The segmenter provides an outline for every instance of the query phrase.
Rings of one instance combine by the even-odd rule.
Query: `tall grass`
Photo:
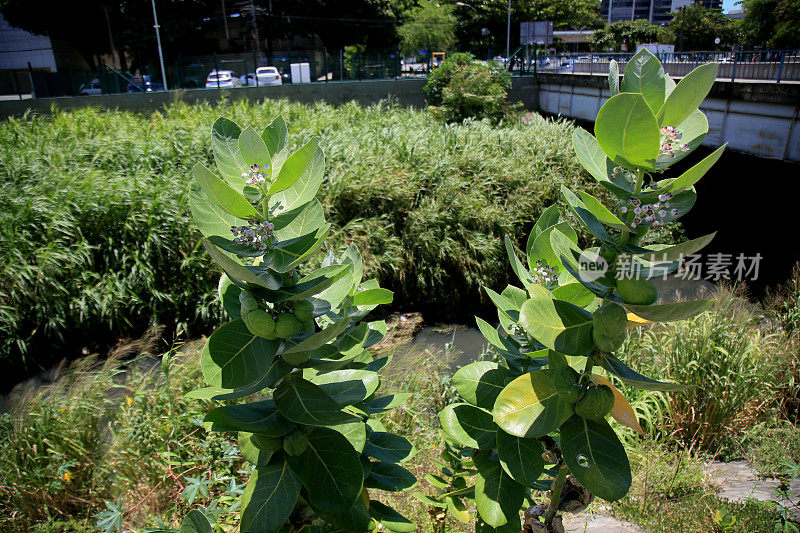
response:
[[[753,427],[765,421],[774,422],[782,410],[784,387],[797,367],[798,354],[790,348],[790,340],[783,331],[775,329],[760,310],[742,298],[740,292],[721,287],[711,310],[691,319],[637,330],[628,339],[621,355],[627,364],[654,378],[672,380],[693,386],[687,390],[665,394],[631,390],[634,406],[663,436],[690,448],[732,459],[742,452],[742,444]]]
[[[297,145],[319,135],[327,157],[326,180],[320,195],[337,232],[328,246],[339,247],[355,241],[364,253],[368,273],[396,292],[396,302],[436,310],[440,315],[472,314],[481,296],[480,285],[502,286],[509,273],[502,246],[503,234],[521,237],[544,207],[556,201],[560,184],[575,186],[584,179],[570,146],[571,124],[534,117],[527,123],[515,122],[496,128],[482,121],[442,126],[424,112],[398,108],[390,102],[365,108],[354,104],[337,107],[266,101],[260,104],[176,105],[162,113],[140,114],[92,109],[7,120],[0,125],[0,365],[4,379],[14,378],[22,365],[30,372],[51,363],[52,354],[60,347],[94,351],[156,323],[197,335],[221,319],[214,295],[217,274],[198,244],[187,207],[188,170],[197,161],[212,163],[208,135],[212,122],[222,114],[242,124],[260,126],[282,113],[289,124],[292,144]]]

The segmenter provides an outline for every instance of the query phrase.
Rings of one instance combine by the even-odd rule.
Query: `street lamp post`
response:
[[[507,28],[507,38],[506,57],[506,61],[510,61],[510,41],[511,19],[511,0],[508,0]]]
[[[167,80],[166,76],[160,37],[159,25],[157,19],[157,15],[155,3],[155,0],[151,0],[153,10],[154,20],[154,26],[156,34],[157,40],[157,44],[161,70],[163,86],[165,91],[168,90]]]

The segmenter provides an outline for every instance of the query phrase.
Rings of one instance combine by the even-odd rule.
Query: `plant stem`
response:
[[[562,490],[564,486],[567,474],[569,469],[566,465],[562,465],[556,478],[553,483],[552,490],[552,494],[548,511],[545,520],[545,527],[549,533],[552,529],[552,522],[557,513]]]

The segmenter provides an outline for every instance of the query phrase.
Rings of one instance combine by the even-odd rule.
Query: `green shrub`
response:
[[[437,117],[447,122],[461,122],[468,118],[481,119],[487,118],[496,123],[502,119],[512,115],[519,108],[509,104],[506,99],[508,92],[511,88],[511,75],[495,62],[487,63],[476,60],[471,54],[459,53],[453,55],[431,73],[424,89],[427,95],[429,104],[433,106],[432,110]]]
[[[24,359],[30,372],[49,363],[62,346],[93,351],[117,341],[119,336],[139,334],[152,322],[197,336],[222,319],[215,295],[217,277],[191,226],[188,205],[189,161],[214,162],[204,139],[217,116],[224,114],[243,124],[266,123],[280,113],[289,120],[294,148],[320,135],[326,158],[326,179],[319,196],[334,227],[332,244],[339,252],[354,241],[363,252],[367,276],[377,277],[382,286],[393,290],[398,304],[434,309],[441,315],[474,313],[482,284],[503,284],[511,272],[503,258],[502,237],[507,233],[517,240],[547,205],[558,199],[558,185],[579,186],[585,181],[570,145],[571,123],[534,117],[528,124],[510,123],[499,129],[478,121],[451,126],[431,122],[428,113],[400,108],[390,103],[368,107],[289,104],[283,101],[266,101],[260,104],[176,105],[162,113],[138,114],[93,109],[8,120],[0,124],[0,301],[0,362],[5,380],[19,375],[4,366]]]

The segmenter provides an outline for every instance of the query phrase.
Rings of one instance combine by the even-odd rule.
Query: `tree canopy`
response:
[[[400,39],[400,49],[407,55],[416,55],[421,49],[429,52],[438,51],[450,51],[456,42],[455,29],[456,20],[453,14],[453,7],[446,4],[437,4],[431,1],[423,0],[420,5],[412,9],[409,20],[398,28]]]
[[[800,0],[744,0],[745,16],[741,24],[742,39],[748,46],[762,46],[770,48],[800,48]]]
[[[673,18],[669,26],[674,36],[676,49],[685,50],[713,50],[717,47],[737,43],[736,21],[724,15],[720,9],[707,9],[700,5],[695,4],[682,8]],[[721,39],[719,45],[714,42],[717,38]]]

